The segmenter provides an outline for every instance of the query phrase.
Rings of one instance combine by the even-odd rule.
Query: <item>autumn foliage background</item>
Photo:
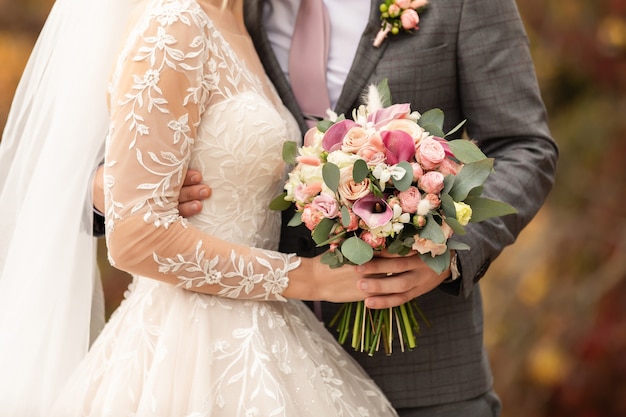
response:
[[[626,0],[520,0],[518,4],[530,39],[538,77],[550,118],[550,125],[561,151],[556,186],[544,207],[514,245],[506,249],[482,281],[485,304],[486,327],[485,342],[490,354],[497,390],[504,402],[503,417],[614,417],[626,415],[626,192]],[[0,132],[4,125],[14,91],[33,44],[52,4],[52,0],[0,0]],[[105,258],[101,256],[109,313],[116,307],[128,282],[128,277],[107,266]]]

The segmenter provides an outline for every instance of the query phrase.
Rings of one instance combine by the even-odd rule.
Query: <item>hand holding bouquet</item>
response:
[[[294,204],[296,212],[289,225],[294,226],[304,223],[319,246],[329,245],[329,251],[321,257],[323,262],[334,268],[347,264],[362,264],[372,259],[376,251],[385,250],[393,254],[404,255],[416,252],[438,274],[450,266],[450,250],[466,250],[468,246],[451,238],[454,234],[463,235],[466,224],[516,212],[510,205],[480,196],[484,182],[493,168],[493,159],[487,158],[472,141],[462,139],[450,141],[444,138],[459,130],[463,123],[446,134],[442,133],[444,113],[436,108],[421,114],[411,109],[409,104],[392,104],[387,85],[385,81],[378,86],[370,86],[366,104],[353,111],[353,121],[341,116],[322,121],[305,135],[305,146],[298,148],[293,141],[284,147],[283,156],[286,161],[295,165],[285,185],[285,192],[273,201],[272,209],[285,209]],[[352,347],[372,353],[380,348],[381,341],[386,352],[391,353],[393,329],[397,327],[401,346],[416,347],[415,335],[420,329],[415,317],[416,305],[410,303],[388,310],[368,310],[361,302],[344,304],[338,318],[341,343],[352,330]]]

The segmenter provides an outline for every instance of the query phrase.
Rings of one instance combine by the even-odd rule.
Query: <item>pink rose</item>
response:
[[[414,9],[418,9],[425,6],[429,2],[426,0],[412,0],[410,4],[410,8]]]
[[[348,232],[353,231],[358,229],[359,225],[359,220],[358,216],[356,216],[352,210],[348,209],[348,211],[350,219],[350,223],[346,229]],[[341,217],[341,213],[340,211],[340,216],[343,224],[343,217]]]
[[[377,236],[369,231],[364,231],[360,236],[361,239],[375,250],[381,250],[385,248],[385,238],[381,236]]]
[[[313,199],[311,204],[311,208],[318,211],[326,218],[332,219],[339,215],[339,207],[338,203],[334,197],[330,195],[325,193],[321,193]]]
[[[396,17],[400,14],[401,10],[400,6],[396,4],[391,4],[388,8],[388,13],[391,18]]]
[[[438,169],[438,171],[442,173],[444,176],[447,175],[457,175],[462,166],[462,165],[459,164],[448,158],[445,158],[440,165]]]
[[[413,182],[415,182],[419,181],[419,180],[424,173],[423,169],[420,164],[415,162],[416,163],[411,163],[411,165],[413,169]]]
[[[432,170],[438,167],[445,158],[446,156],[445,150],[441,142],[429,136],[420,143],[416,153],[416,158],[426,170]]]
[[[304,146],[308,146],[312,145],[315,141],[315,137],[319,132],[317,128],[316,127],[312,127],[305,133],[303,142]]]
[[[418,181],[418,187],[426,193],[435,194],[439,194],[443,190],[444,184],[444,175],[437,171],[429,171],[424,174]]]
[[[357,153],[359,149],[363,148],[365,146],[369,143],[369,136],[366,130],[357,125],[350,128],[346,133],[343,139],[341,150],[345,152]]]
[[[363,182],[357,183],[355,182],[352,175],[352,166],[340,170],[340,179],[337,191],[343,203],[349,206],[355,201],[369,194],[370,182],[369,178],[365,178]]]
[[[407,9],[407,8],[411,7],[411,0],[396,0],[395,3],[397,6],[403,9]]]
[[[423,196],[423,199],[427,200],[430,204],[431,209],[436,209],[441,205],[441,201],[438,195],[429,193]]]
[[[412,30],[418,28],[419,18],[418,14],[415,10],[411,9],[407,9],[402,12],[400,18],[402,25],[405,30]]]
[[[310,205],[305,206],[302,212],[301,217],[303,222],[307,228],[312,231],[315,229],[324,218],[324,215],[319,211],[314,208]]]
[[[398,193],[398,198],[403,212],[410,213],[416,213],[418,204],[421,200],[421,193],[417,187],[411,186],[406,190]]]

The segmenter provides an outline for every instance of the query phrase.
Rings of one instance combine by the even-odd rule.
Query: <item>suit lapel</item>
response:
[[[355,57],[339,98],[335,110],[339,114],[343,113],[349,116],[353,106],[366,87],[369,79],[384,51],[388,42],[383,42],[380,47],[376,48],[371,44],[380,28],[381,20],[380,22],[379,0],[371,0],[371,10],[369,20],[365,30],[360,40]]]
[[[268,76],[274,85],[284,104],[294,116],[301,129],[304,133],[308,128],[300,110],[295,97],[287,80],[282,71],[270,44],[265,27],[262,22],[263,16],[263,12],[264,0],[245,0],[244,5],[244,16],[245,22],[258,54]]]

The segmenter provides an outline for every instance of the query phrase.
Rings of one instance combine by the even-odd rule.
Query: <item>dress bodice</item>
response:
[[[269,210],[269,203],[280,191],[285,168],[281,158],[283,142],[298,139],[299,133],[296,123],[283,105],[264,73],[249,37],[236,29],[237,22],[230,11],[217,8],[210,3],[193,0],[153,0],[142,12],[122,51],[110,88],[111,128],[107,142],[105,172],[107,243],[112,264],[133,274],[153,278],[206,293],[237,297],[244,293],[251,298],[280,299],[288,283],[288,272],[299,264],[298,257],[277,253],[280,222],[279,213]],[[200,170],[213,193],[200,215],[188,221],[178,214],[178,197],[188,166]]]

